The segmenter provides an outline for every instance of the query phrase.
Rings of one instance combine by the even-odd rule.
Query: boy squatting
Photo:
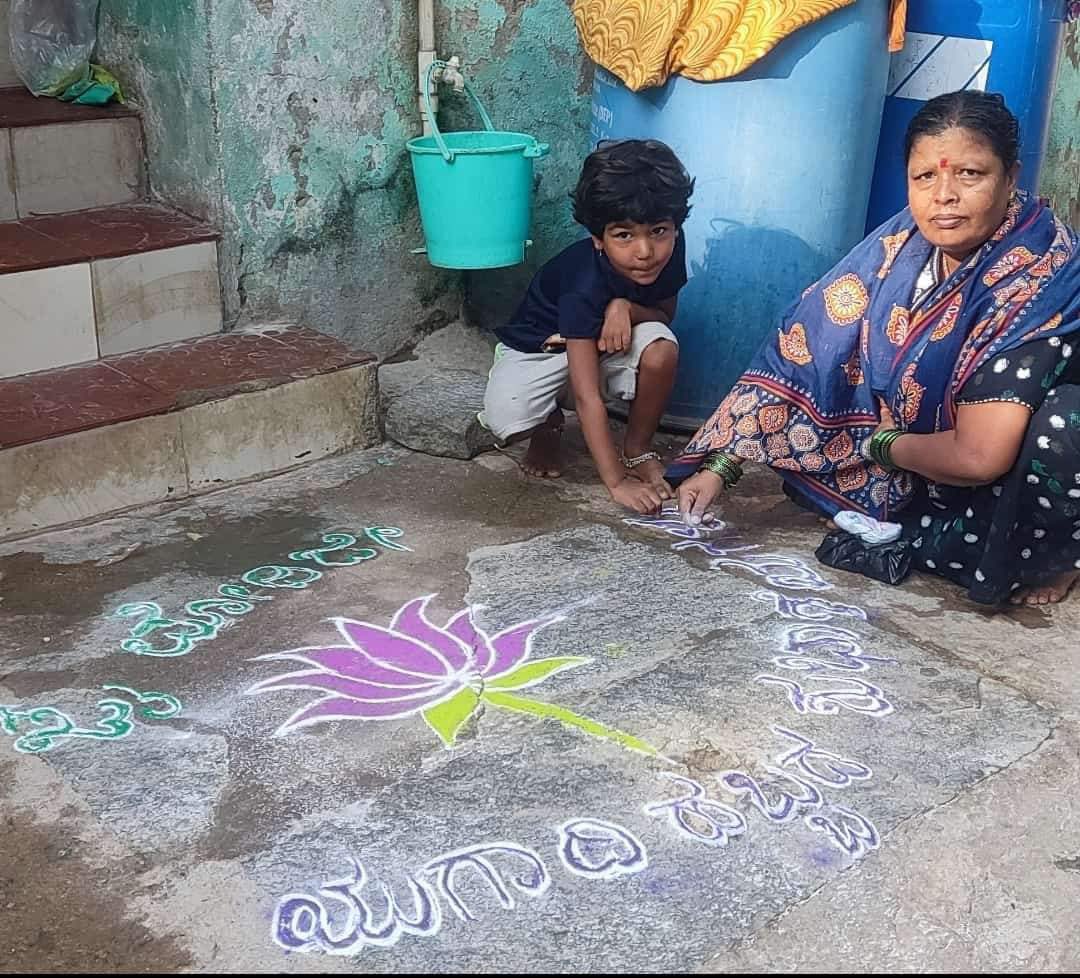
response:
[[[479,420],[503,445],[528,438],[531,442],[522,468],[531,475],[552,478],[561,475],[561,439],[565,407],[575,410],[600,477],[616,502],[640,513],[654,513],[672,496],[659,455],[649,448],[673,385],[678,359],[678,341],[670,329],[680,289],[686,284],[685,244],[681,233],[695,182],[669,147],[657,141],[627,140],[601,146],[587,158],[572,198],[574,218],[591,234],[562,251],[538,271],[511,321],[495,331],[499,340]],[[616,448],[608,422],[606,400],[632,401],[621,454]]]

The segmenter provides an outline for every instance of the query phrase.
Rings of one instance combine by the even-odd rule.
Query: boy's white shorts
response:
[[[501,343],[496,346],[494,363],[489,374],[483,410],[477,419],[503,443],[514,435],[537,427],[558,407],[574,409],[569,379],[568,355],[564,352],[538,353],[522,353]],[[601,355],[602,396],[608,401],[620,400],[631,401],[635,398],[639,363],[646,347],[659,340],[667,340],[678,345],[677,339],[669,327],[659,322],[646,322],[633,327],[630,348],[620,353]]]

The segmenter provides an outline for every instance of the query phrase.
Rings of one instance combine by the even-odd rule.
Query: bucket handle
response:
[[[432,129],[432,133],[444,159],[448,163],[454,162],[455,154],[449,149],[438,127],[436,116],[432,106],[431,97],[435,72],[451,67],[446,61],[434,61],[428,66],[423,95],[425,110]],[[467,80],[462,79],[465,91],[474,103],[486,131],[494,131],[494,125],[488,113]]]

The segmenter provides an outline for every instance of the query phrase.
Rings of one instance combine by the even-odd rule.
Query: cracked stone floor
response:
[[[919,576],[896,590],[826,570],[812,558],[822,528],[789,505],[767,473],[749,477],[724,510],[725,531],[696,536],[670,521],[628,521],[608,503],[582,455],[558,484],[527,480],[502,453],[461,464],[382,446],[197,499],[0,545],[0,971],[256,972],[1074,972],[1080,969],[1080,640],[1080,603],[1001,616],[970,608],[950,585]]]

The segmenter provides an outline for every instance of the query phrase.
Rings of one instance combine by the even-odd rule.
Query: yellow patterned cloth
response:
[[[768,53],[779,41],[812,22],[849,5],[856,0],[574,0],[573,12],[586,53],[635,91],[662,84],[674,73],[699,81],[716,81],[737,75]],[[890,51],[902,47],[905,0],[893,0],[890,29]]]

